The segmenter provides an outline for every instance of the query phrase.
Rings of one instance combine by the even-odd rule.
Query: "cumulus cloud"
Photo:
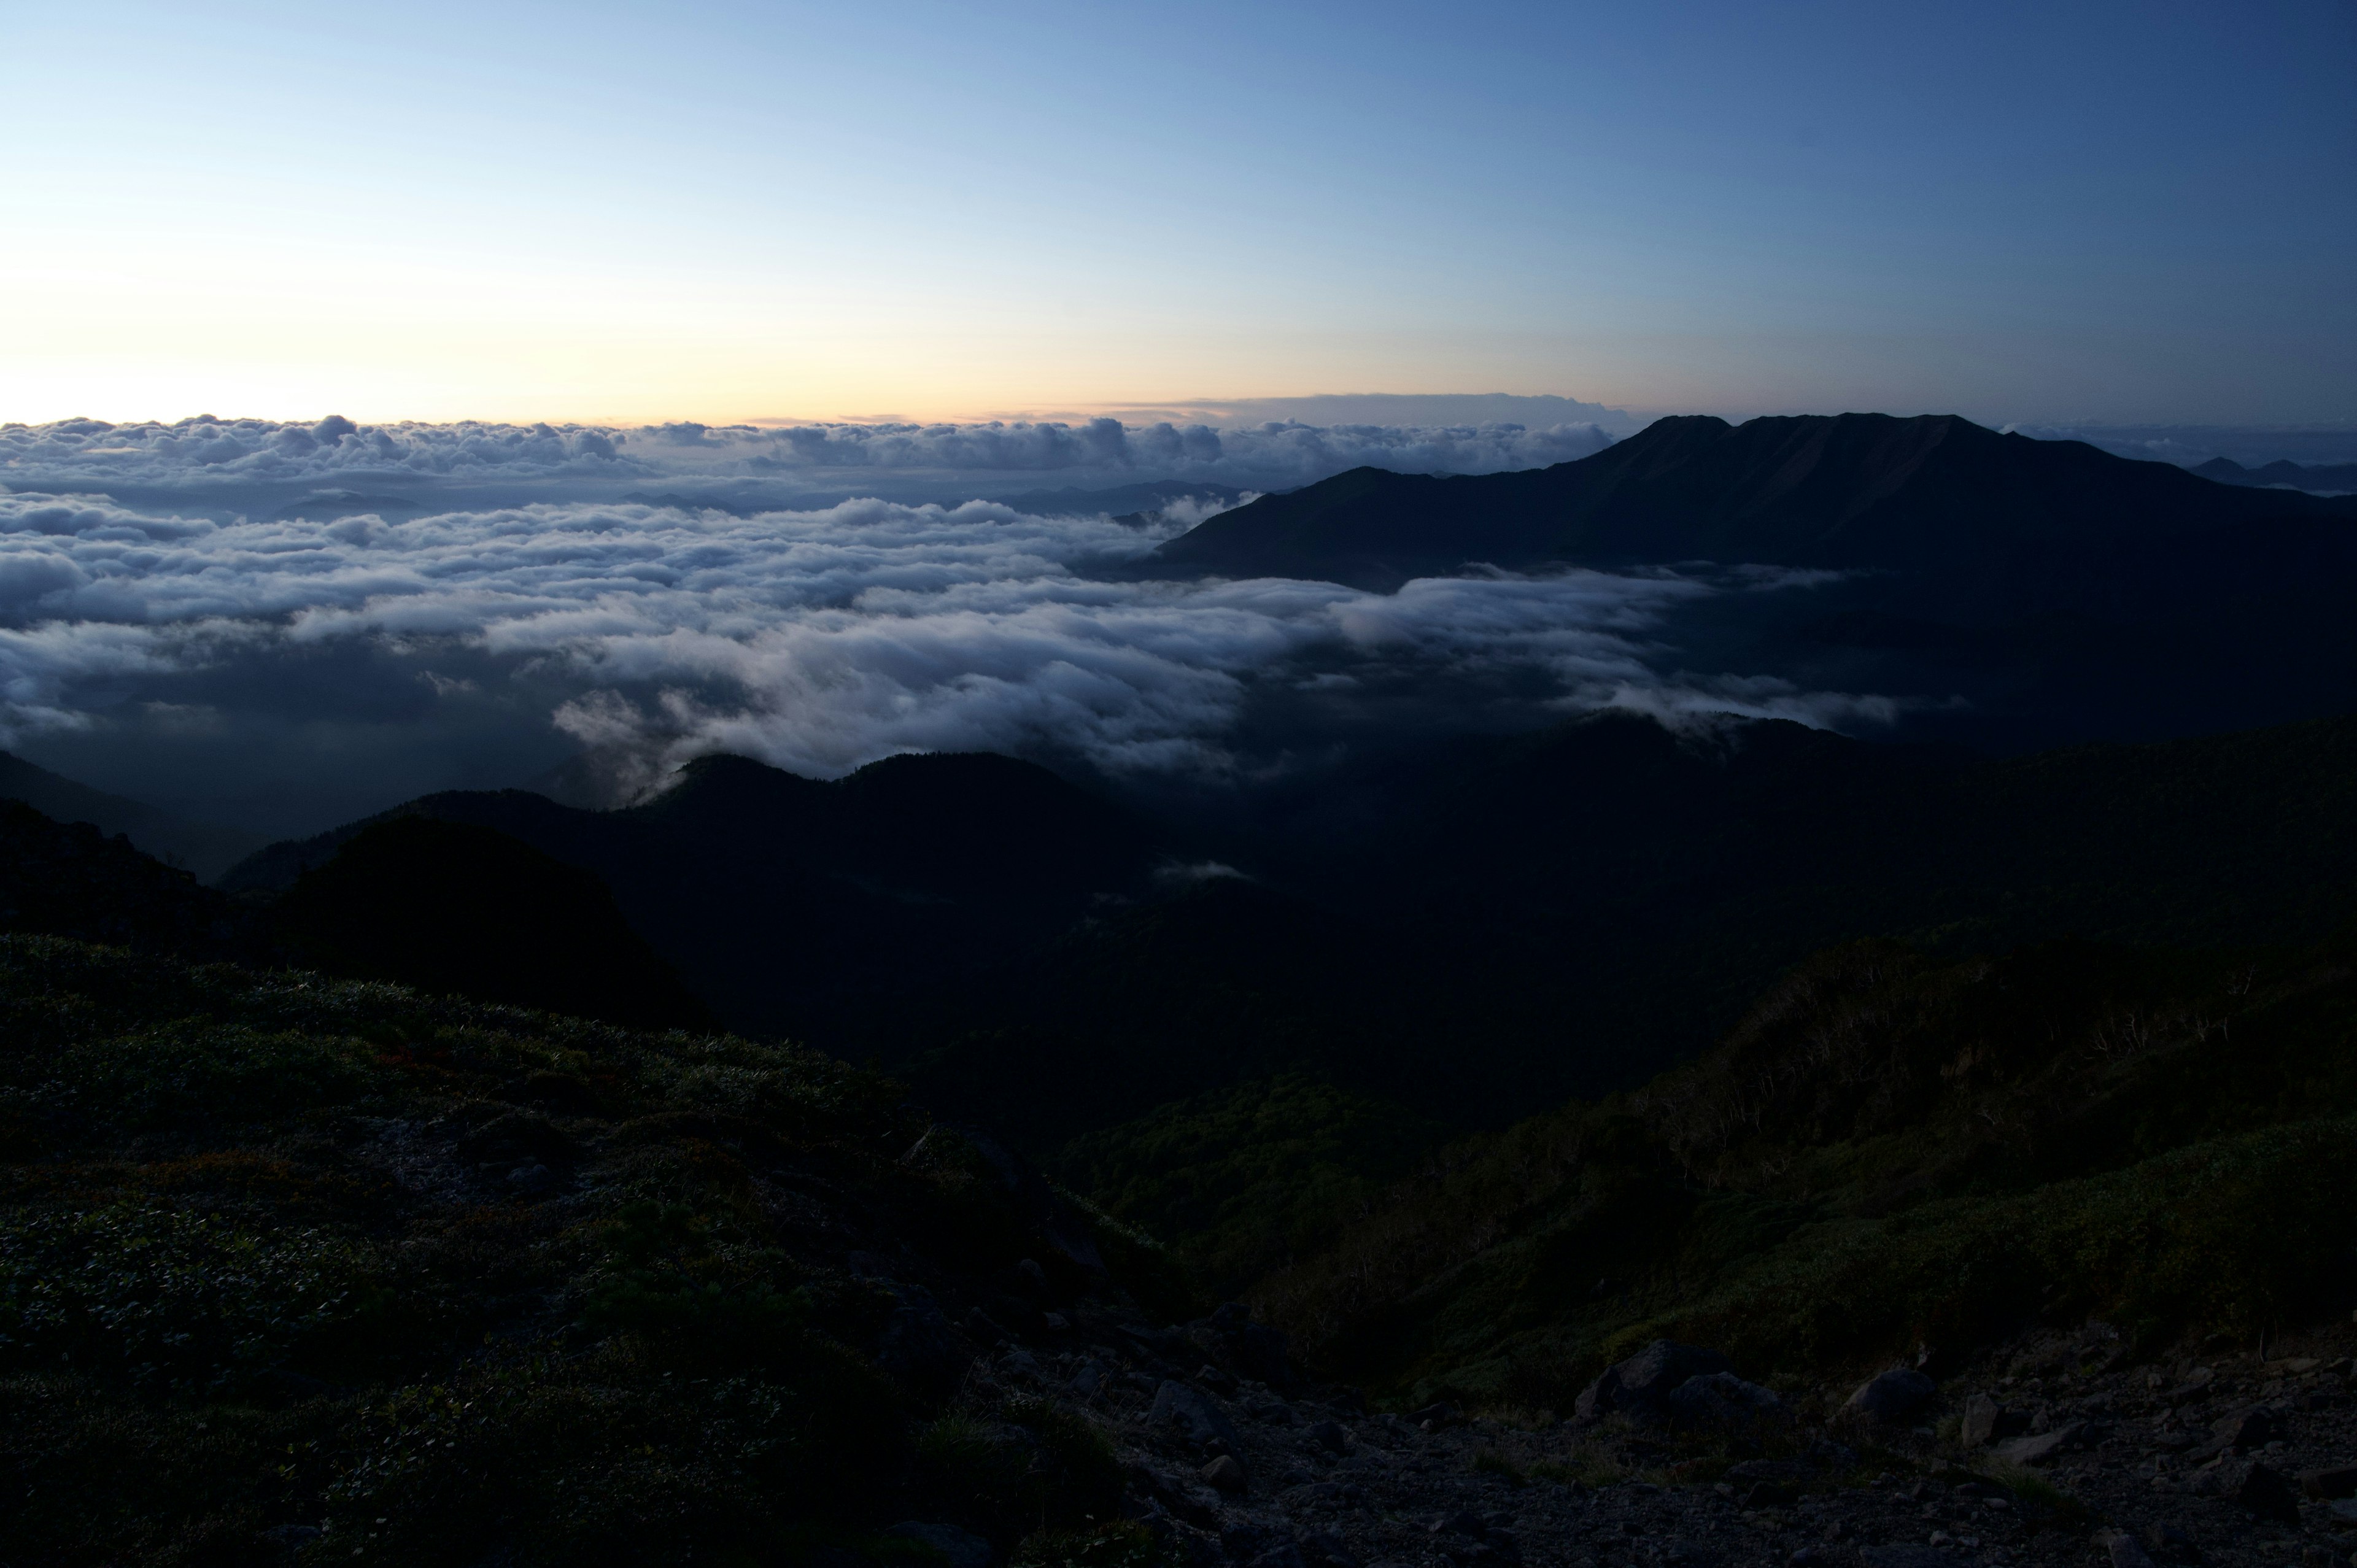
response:
[[[500,471],[534,475],[580,474],[619,463],[633,471],[653,471],[622,456],[625,434],[596,427],[410,423],[366,427],[336,414],[307,424],[200,415],[167,424],[152,422],[119,424],[80,418],[40,424],[0,424],[0,480],[16,488],[61,478],[95,484],[309,478],[352,474],[429,478]]]
[[[417,485],[490,480],[541,485],[552,499],[588,484],[677,478],[840,480],[883,475],[927,478],[946,488],[1034,474],[1113,484],[1172,478],[1263,489],[1300,486],[1362,464],[1421,472],[1483,473],[1568,461],[1600,450],[1613,439],[1593,422],[1535,426],[1506,422],[1430,426],[1278,421],[1223,428],[1163,420],[1126,424],[1117,419],[963,424],[816,424],[780,428],[673,424],[627,430],[579,425],[407,423],[371,426],[333,415],[307,424],[202,416],[168,424],[69,420],[40,425],[0,424],[0,481],[14,489],[93,490],[182,486],[197,496],[260,484]]]
[[[1688,680],[1653,640],[1671,610],[1712,596],[1780,591],[1775,575],[1501,575],[1414,581],[1391,596],[1300,580],[1136,582],[1114,571],[1183,525],[1125,526],[1102,516],[1037,517],[994,502],[914,506],[871,499],[752,516],[622,501],[571,501],[408,517],[189,519],[83,495],[0,493],[0,718],[16,734],[167,712],[381,712],[427,725],[437,707],[514,698],[528,723],[556,728],[645,780],[704,751],[747,753],[809,775],[834,776],[898,750],[981,749],[1076,758],[1114,775],[1235,768],[1232,732],[1256,698],[1345,704],[1368,692],[1437,680],[1536,683],[1540,704],[1755,712],[1823,721],[1876,719],[1871,700]]]

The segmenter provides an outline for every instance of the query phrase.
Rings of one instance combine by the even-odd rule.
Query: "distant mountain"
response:
[[[182,818],[148,804],[108,793],[74,781],[9,753],[0,752],[0,799],[18,800],[58,822],[87,822],[109,834],[124,834],[140,849],[166,862],[184,867],[201,879],[210,879],[263,844],[261,835]]]
[[[2357,503],[2223,489],[2168,464],[2130,462],[2083,444],[2001,435],[1954,416],[1846,415],[1755,419],[1738,426],[1709,416],[1668,417],[1596,456],[1543,469],[1487,476],[1429,477],[1361,468],[1211,518],[1156,553],[1165,566],[1232,575],[1311,575],[1388,592],[1414,575],[1451,573],[1472,562],[1519,570],[1555,564],[1620,566],[1698,561],[1823,568],[1965,571],[1941,585],[1943,599],[2003,601],[2080,566],[2136,566],[2156,550],[2216,544],[2222,529],[2291,530],[2357,521]]]
[[[2154,739],[2321,716],[2357,705],[2357,499],[2217,483],[2165,463],[2128,461],[2083,444],[1998,434],[1955,418],[1849,414],[1728,424],[1706,416],[1667,419],[1597,456],[1540,470],[1438,478],[1363,468],[1224,512],[1158,548],[1150,569],[1167,574],[1301,576],[1389,593],[1411,578],[1487,565],[1509,570],[1675,568],[1726,579],[1737,567],[1768,565],[1815,574],[1776,592],[1728,590],[1672,611],[1653,639],[1665,664],[1704,676],[1765,677],[1803,690],[1877,693],[1895,701],[1898,734],[2018,752],[2094,739]]]
[[[250,925],[220,894],[198,884],[188,872],[164,865],[84,822],[59,822],[18,800],[0,800],[0,931],[41,934],[207,960],[260,956],[260,943],[251,940]]]
[[[2194,467],[2190,471],[2220,483],[2246,486],[2282,486],[2312,492],[2357,492],[2357,464],[2302,465],[2280,459],[2253,469],[2222,456]]]
[[[630,924],[723,1022],[737,1030],[838,1040],[884,1003],[924,983],[973,975],[1043,942],[1094,910],[1144,890],[1162,853],[1153,832],[1113,806],[1033,765],[984,753],[892,757],[833,783],[804,779],[742,757],[711,757],[689,764],[673,787],[646,803],[613,812],[572,808],[525,791],[454,792],[425,797],[389,812],[493,829],[604,882]],[[231,892],[285,889],[381,817],[259,852],[222,878]]]
[[[904,1069],[931,1102],[960,1106],[1047,1158],[1076,1134],[1147,1114],[1156,1105],[1296,1069],[1460,1127],[1501,1124],[1569,1095],[1603,1093],[1706,1047],[1782,969],[1831,942],[1894,934],[1944,953],[1985,952],[2070,936],[2158,945],[2313,942],[2357,911],[2357,718],[2152,745],[2090,746],[1993,761],[1956,748],[1875,745],[1776,721],[1680,736],[1634,714],[1606,713],[1518,740],[1452,743],[1382,794],[1317,791],[1226,842],[1221,853],[1257,879],[1211,879],[1175,897],[1112,908],[1011,962],[877,1002],[873,1047],[888,1057],[935,1041]]]
[[[492,829],[603,882],[624,918],[705,1007],[731,1026],[899,1063],[931,1101],[985,1121],[1044,1157],[1075,1136],[1146,1115],[1158,1105],[1298,1069],[1457,1126],[1498,1124],[1570,1094],[1601,1092],[1703,1048],[1782,967],[1833,941],[1896,934],[1943,951],[1986,951],[2071,935],[2138,943],[2311,942],[2357,909],[2357,718],[2139,746],[2095,746],[1992,761],[1956,748],[1875,745],[1777,721],[1678,735],[1634,714],[1604,713],[1529,738],[1448,742],[1386,780],[1350,780],[1220,827],[1207,849],[1249,876],[1179,875],[1174,845],[1200,868],[1207,845],[1134,818],[1039,767],[991,756],[902,757],[825,783],[731,757],[700,759],[666,794],[627,811],[587,811],[521,791],[426,796],[396,813]],[[289,887],[367,824],[257,854],[224,881],[249,893]]]
[[[270,912],[279,940],[295,961],[335,974],[393,982],[431,994],[457,995],[640,1027],[711,1029],[712,1017],[622,918],[611,894],[595,875],[560,862],[492,829],[412,814],[376,822],[343,843],[332,856],[300,875]]]

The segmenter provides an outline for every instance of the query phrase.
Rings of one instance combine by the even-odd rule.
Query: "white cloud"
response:
[[[234,701],[266,717],[307,658],[364,645],[392,673],[338,666],[338,681],[382,680],[402,703],[488,701],[497,690],[529,693],[540,718],[648,773],[701,751],[740,751],[807,774],[835,775],[897,750],[969,749],[1080,756],[1112,772],[1226,768],[1230,734],[1255,691],[1271,685],[1331,703],[1402,680],[1537,672],[1560,703],[1722,709],[1872,720],[1859,699],[1724,689],[1654,673],[1663,656],[1647,641],[1670,608],[1713,594],[1773,591],[1777,578],[1586,574],[1417,580],[1391,596],[1296,579],[1187,583],[1119,580],[1116,569],[1183,524],[1141,532],[1102,517],[1035,517],[990,502],[917,507],[874,500],[751,516],[615,501],[571,501],[414,517],[213,521],[153,514],[101,498],[0,493],[0,714],[13,729],[83,724],[109,704],[229,703],[221,691],[175,687],[236,666]],[[336,702],[357,706],[365,693],[339,687]]]
[[[1510,422],[1428,426],[1281,421],[1221,428],[1195,422],[1096,420],[966,424],[828,424],[780,428],[676,424],[626,430],[587,426],[404,424],[365,427],[332,415],[310,424],[203,417],[174,423],[113,425],[90,419],[0,426],[0,482],[16,489],[105,491],[124,487],[183,487],[195,498],[256,484],[418,485],[493,481],[539,485],[551,499],[576,498],[583,485],[690,478],[840,481],[883,474],[928,477],[948,486],[1032,474],[1111,485],[1168,478],[1268,489],[1303,485],[1362,464],[1410,471],[1482,473],[1536,467],[1592,455],[1612,440],[1592,422],[1534,427]],[[366,493],[343,488],[317,499],[348,504]]]

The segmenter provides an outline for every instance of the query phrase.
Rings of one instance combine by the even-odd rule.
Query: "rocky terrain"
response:
[[[1786,1381],[1780,1393],[1738,1379],[1714,1353],[1660,1344],[1604,1375],[1571,1417],[1468,1418],[1446,1405],[1405,1414],[1369,1412],[1351,1390],[1287,1381],[1279,1338],[1232,1306],[1183,1328],[1154,1330],[1080,1306],[977,1362],[960,1398],[979,1409],[1047,1396],[1087,1415],[1113,1442],[1126,1471],[1128,1510],[1192,1563],[1275,1568],[1791,1564],[1797,1568],[1964,1568],[1964,1564],[2107,1563],[2113,1568],[2240,1563],[2336,1568],[2357,1544],[2357,1421],[2349,1393],[2351,1334],[2338,1329],[2267,1347],[2139,1356],[2100,1322],[2071,1333],[2038,1332],[1975,1358],[1940,1381],[1907,1368],[1851,1386]],[[979,1565],[988,1544],[940,1525],[904,1526]]]

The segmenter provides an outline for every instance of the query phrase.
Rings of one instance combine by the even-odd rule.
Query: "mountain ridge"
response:
[[[2177,535],[2258,520],[2357,520],[2357,502],[2218,485],[2169,464],[2133,462],[2085,444],[1998,434],[1954,415],[1769,416],[1735,425],[1706,414],[1665,418],[1597,455],[1546,468],[1489,476],[1414,477],[1365,467],[1221,513],[1157,550],[1158,564],[1231,575],[1316,575],[1388,592],[1414,575],[1449,572],[1472,560],[1514,570],[1554,564],[1615,566],[1697,560],[1834,569],[1928,564],[1949,540],[1917,536],[1925,521],[1978,529],[1986,544],[2023,542],[2022,520],[2076,525],[2063,543],[2114,546],[2141,536],[2131,521]]]

